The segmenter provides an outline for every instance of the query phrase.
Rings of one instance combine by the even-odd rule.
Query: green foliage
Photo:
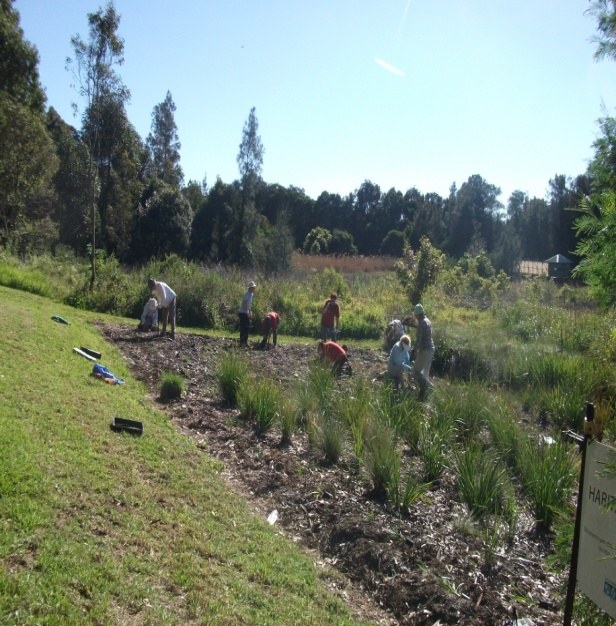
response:
[[[332,233],[328,230],[322,227],[314,228],[307,234],[303,244],[303,253],[315,255],[322,254],[327,254],[329,250],[329,246],[332,239]]]
[[[175,187],[179,186],[183,179],[183,174],[180,164],[180,155],[179,151],[181,146],[177,132],[177,128],[174,117],[176,106],[168,90],[165,99],[162,103],[155,106],[152,115],[152,122],[151,131],[147,139],[147,144],[151,151],[154,173],[159,179],[168,184]]]
[[[8,259],[0,257],[0,285],[16,289],[51,298],[54,294],[45,274],[39,270],[18,265],[11,263]]]
[[[498,292],[503,290],[508,285],[508,278],[503,271],[496,273],[489,259],[485,253],[481,253],[474,257],[465,254],[453,268],[444,270],[439,277],[439,287],[452,298],[464,305],[486,306],[490,304]]]
[[[150,185],[148,189],[143,194],[136,220],[130,254],[131,258],[134,262],[142,262],[154,258],[161,258],[173,254],[184,256],[188,253],[193,215],[191,205],[178,188],[157,182]]]
[[[380,250],[380,254],[383,255],[395,257],[402,257],[404,253],[405,240],[404,233],[398,230],[390,230],[381,243]]]
[[[439,275],[444,266],[444,254],[432,245],[426,236],[421,238],[419,250],[415,252],[410,246],[405,247],[403,258],[396,265],[396,271],[400,282],[408,291],[411,304],[420,302],[424,293],[428,287],[436,282]]]
[[[245,358],[240,354],[234,351],[227,353],[219,362],[218,371],[218,384],[221,394],[223,402],[227,405],[233,407],[237,406],[241,388],[245,385],[248,378],[248,367]]]
[[[579,212],[583,215],[575,222],[576,232],[580,239],[575,253],[583,259],[574,270],[574,276],[579,277],[587,283],[592,294],[602,306],[606,307],[616,304],[616,277],[613,271],[616,260],[616,192],[612,190],[602,192],[594,205],[588,198],[584,198],[580,204]]]
[[[170,372],[166,372],[161,376],[160,385],[160,396],[161,400],[175,400],[180,398],[184,389],[184,380],[177,374]]]
[[[328,251],[330,254],[355,256],[358,252],[353,240],[353,236],[347,231],[339,229],[334,229],[331,234],[331,239],[329,240]]]
[[[139,297],[139,289],[130,279],[118,261],[114,256],[106,257],[102,251],[98,251],[98,260],[97,264],[98,270],[94,286],[90,289],[90,280],[85,276],[82,284],[65,299],[66,303],[77,308],[120,315],[130,312],[136,317],[137,313],[144,304]]]
[[[55,154],[53,143],[47,131],[43,116],[11,98],[4,89],[0,94],[0,244],[6,244],[20,217],[30,219],[43,216],[28,215],[28,206],[44,199],[48,200],[51,181],[58,167],[58,160]]]

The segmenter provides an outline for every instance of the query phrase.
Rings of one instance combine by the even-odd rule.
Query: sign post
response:
[[[606,472],[606,468],[616,466],[616,450],[592,439],[592,423],[594,416],[594,406],[587,404],[582,456],[581,474],[571,559],[571,563],[563,626],[570,626],[571,622],[576,583],[582,592],[602,610],[612,617],[616,617],[616,479],[613,474]]]

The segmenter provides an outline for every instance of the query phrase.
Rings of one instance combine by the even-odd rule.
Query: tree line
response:
[[[251,109],[241,134],[237,160],[239,177],[231,182],[185,181],[180,162],[181,146],[174,117],[176,106],[170,91],[152,110],[151,132],[143,141],[125,113],[131,94],[118,72],[123,62],[124,42],[119,35],[120,18],[112,2],[88,16],[88,38],[72,37],[73,55],[67,64],[75,83],[81,127],[70,126],[52,107],[46,108],[46,99],[39,79],[37,49],[24,38],[12,0],[0,1],[0,244],[20,254],[67,247],[82,255],[91,254],[93,281],[97,254],[115,255],[121,262],[136,264],[173,253],[199,262],[244,265],[271,272],[287,269],[294,249],[314,254],[402,255],[406,246],[417,249],[423,237],[452,258],[485,253],[496,268],[512,273],[520,259],[542,260],[557,253],[575,255],[585,234],[576,229],[577,209],[582,202],[616,186],[616,120],[607,116],[600,124],[601,136],[594,142],[595,156],[586,172],[573,177],[557,173],[549,182],[547,198],[537,198],[516,190],[504,206],[499,200],[501,190],[476,173],[458,187],[452,185],[447,196],[420,192],[417,188],[384,190],[368,179],[346,197],[324,191],[314,200],[300,188],[265,182],[261,175],[264,153],[255,108]],[[600,0],[592,4],[598,19],[612,15],[612,1]]]

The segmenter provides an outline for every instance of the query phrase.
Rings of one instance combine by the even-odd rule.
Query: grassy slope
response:
[[[146,388],[132,379],[117,350],[103,343],[92,322],[98,317],[36,296],[0,287],[4,323],[0,341],[0,602],[0,624],[206,624],[210,625],[275,624],[354,624],[341,604],[325,591],[319,579],[327,575],[250,512],[245,504],[226,490],[218,475],[221,467],[175,431],[164,415],[148,406]],[[72,352],[72,347],[85,345],[103,352],[102,362],[127,383],[111,386],[90,376],[92,363]],[[109,424],[115,414],[144,422],[144,435],[140,438],[110,431]],[[50,320],[55,313],[72,322],[67,326]]]

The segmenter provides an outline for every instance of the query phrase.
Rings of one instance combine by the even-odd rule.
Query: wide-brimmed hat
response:
[[[414,308],[414,315],[417,316],[421,315],[425,315],[424,309],[422,305],[423,304],[416,304]]]
[[[248,289],[257,287],[256,286],[256,283],[254,281],[250,281],[247,286],[248,288]]]

